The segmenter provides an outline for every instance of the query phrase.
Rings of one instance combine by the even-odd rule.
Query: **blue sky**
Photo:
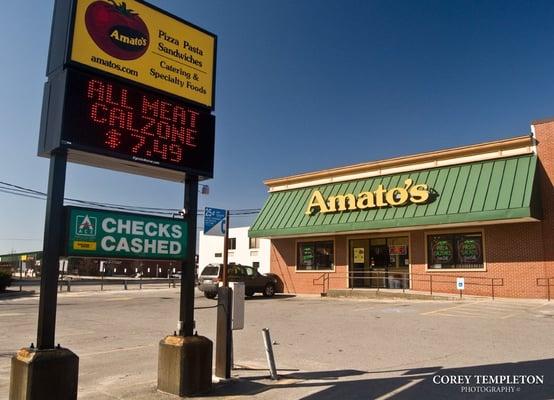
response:
[[[547,1],[435,1],[293,0],[272,1],[258,0],[153,0],[152,3],[219,35],[216,96],[216,147],[215,178],[209,181],[210,195],[200,197],[200,205],[231,209],[260,208],[267,197],[263,179],[343,165],[526,134],[531,120],[554,116],[554,3]],[[4,2],[0,16],[0,44],[2,49],[0,103],[1,130],[0,180],[44,191],[47,186],[48,160],[36,156],[40,114],[53,1],[33,0],[22,2]],[[96,201],[158,207],[181,208],[183,185],[77,165],[69,165],[65,196]],[[45,201],[0,193],[0,253],[41,249]],[[232,225],[247,225],[251,219],[240,217]]]

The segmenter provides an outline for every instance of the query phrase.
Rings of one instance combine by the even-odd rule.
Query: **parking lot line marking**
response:
[[[458,315],[458,314],[471,315],[475,315],[485,317],[490,317],[498,315],[499,314],[487,314],[483,313],[478,310],[470,310],[462,309],[458,309],[454,311],[453,310],[453,314]]]
[[[519,309],[519,310],[510,314],[501,317],[501,319],[507,319],[512,317],[516,315],[522,314],[527,311],[537,310],[538,309],[548,304],[547,302],[545,303],[544,303],[534,307],[528,307],[523,309]]]
[[[103,299],[105,301],[123,301],[130,300],[133,298],[129,297],[117,297],[113,298]]]
[[[479,315],[469,314],[455,314],[441,313],[437,313],[439,314],[434,314],[438,316],[459,317],[478,318],[484,318],[486,319],[487,317]]]
[[[4,317],[17,316],[21,316],[26,314],[23,313],[0,313],[0,317]]]
[[[83,357],[99,355],[112,353],[119,352],[128,351],[146,348],[154,346],[158,344],[151,344],[147,345],[144,345],[125,348],[118,348],[110,350],[101,351],[89,353],[81,354],[79,354],[79,357]]]
[[[473,304],[481,303],[483,301],[476,301],[476,302],[464,304],[462,304],[455,306],[448,307],[444,308],[421,313],[421,315],[428,315],[441,312],[458,308]]]
[[[409,382],[397,388],[392,391],[381,396],[375,399],[376,400],[385,400],[391,398],[396,395],[409,388],[419,383],[425,379],[417,379]]]

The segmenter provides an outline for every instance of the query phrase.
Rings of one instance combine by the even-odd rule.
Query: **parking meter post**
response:
[[[228,287],[223,286],[218,288],[218,292],[217,299],[218,303],[217,312],[216,339],[215,375],[220,378],[229,379],[231,375],[232,330],[232,290]]]
[[[223,255],[223,266],[222,279],[223,285],[224,287],[228,287],[228,258],[229,226],[230,220],[229,216],[229,212],[228,210],[226,211],[225,228],[224,244]]]

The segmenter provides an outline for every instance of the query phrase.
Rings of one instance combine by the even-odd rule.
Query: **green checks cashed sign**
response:
[[[187,224],[184,220],[136,214],[72,207],[66,207],[68,222],[68,238],[65,252],[67,256],[116,258],[154,259],[161,260],[167,259],[176,260],[185,259],[187,244]]]

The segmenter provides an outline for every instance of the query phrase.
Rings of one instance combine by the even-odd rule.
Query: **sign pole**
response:
[[[192,336],[195,327],[194,316],[194,294],[195,288],[194,281],[196,246],[196,240],[198,201],[198,176],[187,175],[185,182],[185,188],[184,207],[186,211],[185,219],[187,220],[187,238],[188,240],[187,253],[181,267],[181,292],[180,296],[179,331],[179,336]]]
[[[55,345],[55,331],[57,300],[57,288],[59,269],[59,261],[61,249],[60,243],[64,243],[62,230],[64,225],[63,202],[65,187],[67,156],[65,151],[52,153],[50,160],[48,191],[46,210],[42,265],[38,319],[37,342],[38,349],[53,349]]]
[[[189,396],[210,391],[212,384],[212,364],[213,344],[208,338],[194,334],[195,323],[194,318],[195,268],[198,192],[198,176],[187,175],[185,179],[185,192],[184,201],[187,241],[186,253],[181,265],[181,284],[178,335],[170,335],[161,340],[159,344],[158,365],[158,390],[180,396]]]
[[[59,270],[59,261],[63,239],[63,231],[65,224],[63,202],[66,175],[67,155],[65,151],[51,153],[50,161],[48,191],[46,209],[42,264],[41,269],[40,297],[38,315],[37,348],[24,348],[12,357],[12,364],[10,380],[10,399],[23,398],[33,399],[37,398],[67,400],[77,400],[78,370],[79,360],[77,356],[67,348],[55,347],[55,333],[57,298],[57,286]]]
[[[226,209],[225,218],[224,247],[223,254],[223,263],[222,282],[223,286],[218,288],[218,301],[216,331],[216,340],[215,375],[220,378],[229,379],[231,376],[232,363],[231,365],[232,351],[232,291],[228,285],[228,257],[229,227],[229,211]]]
[[[223,266],[222,279],[224,287],[228,287],[228,262],[229,228],[230,224],[229,211],[226,209],[225,228],[224,242],[223,255]]]

